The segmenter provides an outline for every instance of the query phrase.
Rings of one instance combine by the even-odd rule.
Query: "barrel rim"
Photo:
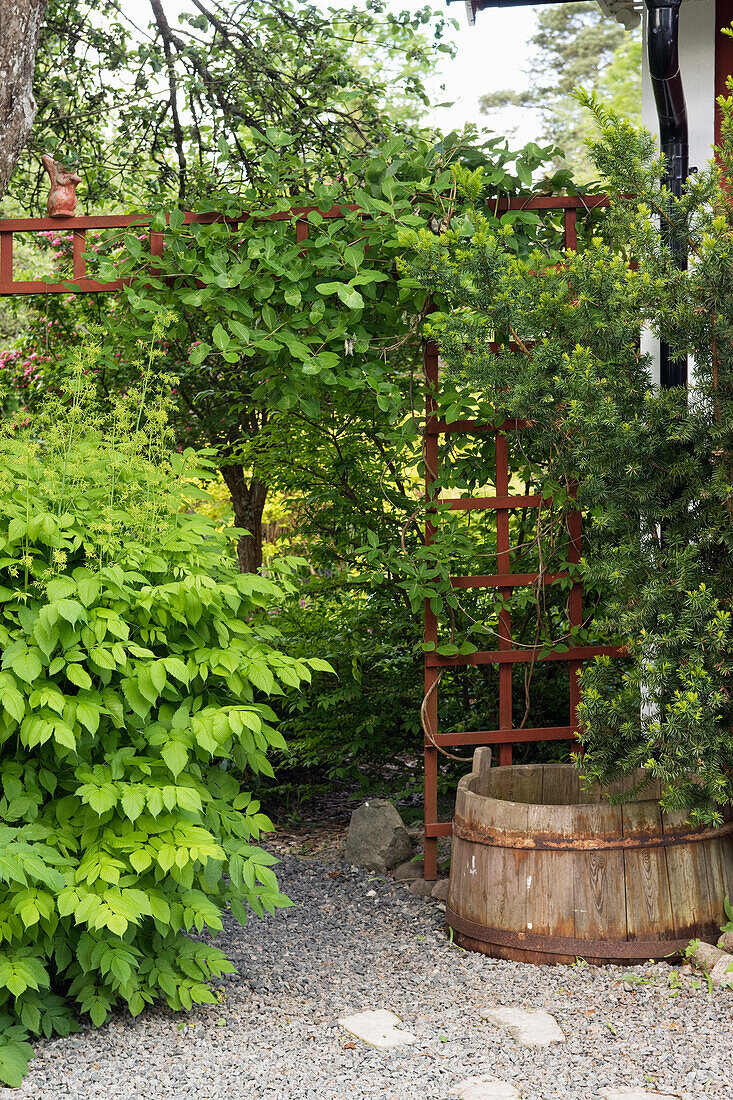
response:
[[[457,827],[487,835],[465,838],[502,847],[536,849],[566,849],[577,839],[583,842],[591,826],[597,842],[580,843],[579,848],[628,848],[652,846],[666,846],[722,837],[732,830],[728,827],[733,819],[732,807],[726,807],[724,825],[712,828],[687,826],[682,812],[663,812],[658,798],[640,799],[614,805],[604,802],[562,804],[520,801],[481,793],[472,789],[473,785],[486,776],[486,772],[472,771],[459,780],[454,816],[454,833]],[[511,769],[537,768],[573,768],[572,764],[553,763],[537,765],[510,765]],[[628,807],[638,811],[638,823],[628,819]],[[534,842],[522,840],[524,836],[535,838]]]
[[[563,834],[554,834],[533,829],[524,833],[512,830],[498,829],[468,821],[456,813],[453,820],[453,836],[468,841],[499,848],[548,851],[569,850],[580,852],[619,850],[628,851],[675,846],[718,839],[730,835],[733,831],[733,821],[727,821],[721,827],[665,831],[663,817],[661,830],[653,833],[636,831],[625,836],[591,837]]]

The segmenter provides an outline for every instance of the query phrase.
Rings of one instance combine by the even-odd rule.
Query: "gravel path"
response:
[[[135,1021],[118,1014],[106,1027],[41,1044],[22,1090],[0,1090],[0,1098],[99,1100],[366,1100],[444,1100],[463,1079],[487,1072],[514,1084],[526,1100],[595,1100],[601,1087],[634,1087],[694,1100],[704,1097],[733,1098],[733,992],[694,990],[686,978],[676,998],[668,986],[672,968],[661,964],[627,971],[586,967],[533,967],[487,959],[451,946],[442,930],[443,914],[398,884],[338,865],[286,856],[278,871],[283,888],[297,904],[262,923],[253,918],[244,932],[230,921],[219,941],[239,969],[223,982],[223,1005],[204,1006],[184,1017],[165,1011],[147,1011]],[[527,1048],[479,1017],[479,1009],[500,1005],[543,1008],[555,1015],[568,1041],[544,1048]],[[377,1051],[344,1033],[336,1018],[355,1012],[381,1008],[393,1010],[419,1041],[393,1051]],[[634,984],[622,979],[629,972],[637,975]]]

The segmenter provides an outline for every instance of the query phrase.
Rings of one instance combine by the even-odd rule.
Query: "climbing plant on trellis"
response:
[[[611,646],[564,644],[548,651],[515,640],[512,628],[512,605],[520,591],[532,593],[539,580],[543,586],[566,585],[569,626],[579,628],[583,621],[582,584],[567,571],[514,571],[510,531],[511,516],[518,511],[540,510],[544,503],[539,495],[514,492],[512,450],[520,422],[496,423],[457,418],[450,398],[442,394],[438,348],[429,342],[424,345],[425,393],[424,449],[427,515],[422,569],[447,576],[445,545],[436,540],[437,529],[448,511],[470,518],[471,513],[483,512],[492,518],[492,537],[496,540],[495,571],[450,576],[449,587],[458,594],[489,588],[504,601],[498,617],[494,649],[440,644],[437,613],[432,598],[425,599],[425,696],[421,714],[424,733],[426,876],[435,877],[438,836],[450,834],[452,824],[438,819],[438,763],[440,754],[461,746],[497,745],[499,764],[511,763],[513,744],[574,739],[578,698],[577,676],[582,661],[597,654],[616,652]],[[0,295],[27,295],[73,293],[106,293],[120,290],[130,279],[124,278],[103,282],[87,273],[88,235],[119,237],[122,230],[147,239],[148,253],[153,262],[163,256],[167,220],[115,215],[64,219],[6,219],[0,223]],[[498,721],[495,728],[441,731],[438,724],[439,683],[446,669],[495,667],[498,671]],[[569,674],[569,721],[559,725],[534,726],[514,715],[513,694],[516,683],[515,666],[526,668],[553,662],[567,663]],[[16,233],[52,231],[56,233],[72,232],[73,244],[70,269],[66,280],[15,280],[12,242]],[[494,214],[538,220],[537,211],[554,220],[547,241],[572,249],[577,245],[576,217],[607,204],[602,195],[589,198],[561,198],[543,197],[504,200],[494,205]],[[441,468],[457,462],[456,454],[446,455],[446,444],[455,448],[456,441],[489,437],[493,440],[492,495],[442,496]],[[268,218],[289,222],[296,242],[305,248],[312,229],[311,206],[271,213]],[[577,565],[581,554],[581,519],[574,511],[568,520],[568,561]],[[222,221],[222,214],[177,214],[176,227]],[[345,208],[334,206],[318,214],[320,220],[344,219]],[[233,229],[246,218],[225,218]],[[473,456],[474,468],[487,458]]]
[[[571,510],[567,519],[567,560],[570,568],[552,573],[545,570],[514,571],[509,517],[518,511],[539,511],[547,503],[541,495],[514,492],[512,452],[524,423],[515,419],[483,423],[476,419],[441,419],[438,399],[441,383],[439,350],[434,342],[425,342],[424,359],[427,394],[424,453],[426,509],[425,542],[428,547],[434,543],[440,512],[490,512],[496,541],[495,572],[450,577],[450,585],[458,591],[490,589],[500,596],[495,648],[485,649],[440,645],[438,614],[431,599],[425,599],[425,695],[422,710],[425,782],[425,877],[431,879],[437,875],[437,839],[451,834],[452,822],[438,820],[438,775],[440,754],[461,746],[497,745],[499,765],[512,764],[512,748],[519,743],[575,740],[579,698],[578,675],[583,661],[601,655],[619,655],[616,646],[579,644],[573,637],[583,625],[583,584],[572,567],[581,563],[582,523],[580,512]],[[498,727],[494,729],[439,731],[439,686],[444,670],[460,666],[495,666],[498,670]],[[514,719],[513,682],[515,665],[522,669],[551,662],[561,662],[568,667],[568,721],[561,725],[535,727],[526,724],[529,706],[520,724]],[[568,642],[551,646],[517,644],[512,633],[512,599],[517,591],[555,585],[562,585],[567,597]],[[494,468],[486,480],[493,483],[492,495],[440,497],[441,440],[487,434],[494,438]],[[533,198],[530,202],[510,199],[505,205],[526,210],[563,211],[563,248],[576,251],[578,245],[577,216],[581,213],[608,205],[605,196]]]

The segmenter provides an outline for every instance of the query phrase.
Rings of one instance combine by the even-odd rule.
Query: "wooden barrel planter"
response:
[[[602,791],[581,792],[578,773],[571,764],[526,765],[489,768],[490,751],[477,749],[472,772],[460,781],[456,800],[449,891],[446,918],[456,943],[494,957],[537,963],[571,963],[580,957],[591,963],[628,965],[677,954],[693,937],[715,942],[724,919],[723,903],[726,896],[733,898],[733,820],[716,829],[694,829],[684,824],[684,814],[661,814],[658,789],[645,788],[644,799],[611,806]]]

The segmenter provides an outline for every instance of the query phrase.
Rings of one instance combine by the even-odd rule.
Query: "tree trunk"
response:
[[[248,485],[245,479],[243,467],[238,464],[221,466],[222,475],[230,492],[235,518],[235,526],[247,530],[251,534],[241,536],[238,541],[237,549],[240,572],[257,572],[261,567],[263,558],[262,551],[263,534],[262,527],[262,516],[267,494],[267,485],[258,478],[252,478]]]
[[[25,146],[35,118],[36,108],[32,87],[41,24],[47,0],[0,0],[0,198],[4,194],[16,164]]]

